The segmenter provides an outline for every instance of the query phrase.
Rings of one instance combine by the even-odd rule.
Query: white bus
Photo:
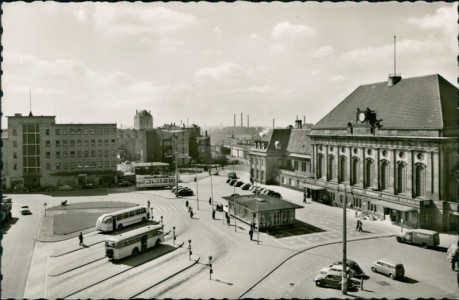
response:
[[[117,260],[129,256],[134,256],[141,252],[143,252],[152,247],[157,246],[164,242],[164,233],[162,227],[158,225],[146,226],[126,232],[116,236],[110,237],[105,240],[105,253],[109,260]]]
[[[119,230],[126,226],[141,222],[146,222],[149,218],[149,212],[147,207],[143,206],[137,206],[129,208],[102,215],[97,219],[96,225],[96,229],[104,232],[107,231],[112,231]]]
[[[174,176],[166,175],[136,175],[136,189],[150,188],[167,187],[174,186],[175,184],[175,178]]]

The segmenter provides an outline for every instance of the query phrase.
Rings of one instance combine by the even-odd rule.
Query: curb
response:
[[[321,244],[313,245],[297,252],[294,254],[288,257],[277,266],[269,272],[253,285],[241,295],[237,298],[239,299],[244,298],[244,296],[264,280],[278,269],[285,263],[289,260],[297,255],[312,249],[324,246],[342,243],[342,240],[338,241],[329,242]],[[383,238],[392,237],[396,235],[394,234],[384,234],[386,235],[381,235],[369,237],[357,238],[351,240],[347,240],[347,242],[351,242],[365,240]]]

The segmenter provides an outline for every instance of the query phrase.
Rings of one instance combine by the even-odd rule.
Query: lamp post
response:
[[[175,193],[177,199],[178,197],[178,184],[179,180],[178,171],[178,160],[177,143],[177,137],[174,133],[174,142],[175,150],[174,148],[175,164],[175,170],[176,184],[176,188]]]
[[[235,183],[233,186],[233,209],[235,224],[235,232],[237,232],[237,228],[236,224],[237,220],[236,215],[236,210],[235,203],[236,205],[235,199],[236,195],[235,194]],[[235,170],[234,169],[234,163],[233,166],[233,174]]]
[[[209,261],[209,265],[208,263],[209,269],[209,278],[211,281],[212,277],[213,270],[212,265],[212,256],[210,256],[208,257]]]
[[[162,230],[164,230],[163,220],[163,216],[161,216],[160,219]]]
[[[347,198],[346,187],[345,185],[344,192],[343,213],[343,263],[342,284],[342,293],[343,295],[347,295],[348,286],[347,275],[347,251],[346,247],[347,239],[346,234],[347,236],[346,225],[346,214]]]
[[[47,203],[45,201],[44,206],[44,215],[46,216]]]
[[[213,183],[211,169],[211,160],[209,164],[209,170],[211,171],[209,171],[211,183],[211,204],[213,210],[213,197],[214,199],[213,194]]]
[[[197,172],[196,163],[196,159],[194,160],[195,170],[195,175],[196,185],[196,189],[197,199],[196,197],[197,204],[197,208],[199,211],[199,196],[198,185]]]

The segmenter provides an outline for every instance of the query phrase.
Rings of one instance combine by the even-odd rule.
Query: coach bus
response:
[[[105,253],[109,260],[118,260],[130,256],[134,256],[151,248],[159,245],[164,242],[164,233],[162,227],[159,225],[146,226],[129,231],[116,236],[109,237],[105,241]]]
[[[151,188],[170,187],[175,185],[175,178],[174,176],[166,175],[136,175],[136,188],[138,189]]]
[[[96,225],[96,229],[104,232],[107,231],[112,231],[119,230],[126,226],[141,222],[146,222],[149,218],[149,210],[144,206],[137,206],[129,208],[102,215],[97,219]]]

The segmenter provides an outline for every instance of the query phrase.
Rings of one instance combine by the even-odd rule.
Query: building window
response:
[[[17,141],[13,141],[13,147],[17,147],[18,146],[18,142]]]
[[[81,135],[82,133],[82,129],[80,128],[76,130],[77,135]]]
[[[96,146],[96,140],[91,140],[91,146]]]
[[[375,170],[373,160],[369,159],[366,162],[366,167],[365,165],[366,170],[365,175],[365,187],[369,188],[373,187],[373,183],[375,175]]]
[[[98,150],[98,157],[102,157],[103,155],[103,150]]]
[[[68,147],[68,140],[63,140],[63,145],[64,147]]]
[[[334,161],[335,163],[334,155],[330,155],[328,161],[328,180],[333,180],[335,176],[334,169]]]
[[[84,162],[84,166],[85,168],[89,168],[90,167],[90,163],[88,162]]]
[[[319,154],[318,156],[317,165],[317,178],[321,179],[324,173],[323,171],[324,165],[323,159],[324,160],[323,154]]]
[[[60,129],[55,129],[55,133],[56,135],[60,135]]]
[[[46,147],[50,147],[50,142],[51,141],[47,140],[45,142]]]
[[[46,170],[51,170],[51,164],[50,163],[46,163]]]
[[[89,150],[85,150],[84,153],[84,157],[89,157]]]
[[[68,163],[66,162],[63,163],[63,168],[66,169],[68,169]]]
[[[75,162],[70,162],[70,169],[75,169]]]
[[[88,130],[86,127],[84,130],[83,128],[83,132],[86,136],[87,135],[89,131]]]
[[[71,140],[69,141],[70,147],[74,147],[75,145],[75,140]]]
[[[298,161],[294,160],[293,163],[294,170],[299,170],[298,167]]]
[[[46,158],[50,158],[51,157],[50,152],[46,152]]]
[[[306,162],[302,162],[301,165],[301,170],[302,172],[306,172]]]
[[[102,134],[102,129],[98,128],[97,130],[97,134],[100,135]]]
[[[55,141],[56,147],[60,147],[61,146],[60,141],[61,140],[57,140]]]
[[[111,139],[111,145],[114,146],[116,145],[115,139]]]
[[[82,157],[82,151],[77,151],[77,155],[78,157]]]
[[[380,172],[381,172],[380,176],[381,176],[380,180],[381,184],[381,190],[387,190],[389,187],[389,164],[388,162],[384,160],[381,164],[381,168]]]
[[[83,166],[82,162],[78,162],[77,165],[78,169],[82,168]]]
[[[17,153],[15,152],[13,152],[13,158],[16,159],[17,159]]]
[[[104,128],[104,133],[105,135],[109,133],[109,132],[108,128]]]
[[[91,150],[91,157],[96,157],[96,151],[95,150]]]
[[[87,147],[89,146],[89,141],[87,140],[83,140],[84,146]]]
[[[104,157],[109,157],[109,150],[104,150]]]
[[[97,146],[102,146],[102,141],[103,140],[99,139],[97,141]]]
[[[75,129],[70,129],[69,132],[70,135],[74,135],[75,133]]]
[[[75,151],[70,151],[70,157],[73,158],[75,157]]]
[[[18,132],[16,128],[13,128],[12,133],[13,131],[13,136],[17,136],[18,134]]]
[[[63,135],[67,135],[67,129],[63,129],[62,133]]]
[[[50,129],[45,129],[45,135],[49,136],[50,134]]]
[[[406,191],[406,167],[404,163],[398,163],[397,168],[396,189],[397,187],[396,193],[399,194],[404,194]]]
[[[91,135],[94,135],[95,134],[95,130],[96,129],[92,128],[90,130]]]
[[[17,165],[15,162],[13,165],[13,170],[17,170]]]
[[[104,163],[105,167],[105,168],[109,168],[109,161],[105,161],[105,165]]]
[[[423,197],[425,196],[426,178],[426,169],[424,165],[420,164],[416,164],[415,169],[415,178],[414,193],[414,197]]]
[[[96,168],[96,162],[95,161],[91,161],[91,168]]]
[[[60,152],[58,152],[60,151],[56,152],[56,158],[61,158]]]
[[[347,179],[347,160],[345,156],[340,156],[339,161],[338,179],[338,182],[345,182]]]
[[[56,170],[60,170],[61,166],[61,164],[60,163],[56,163]]]
[[[97,167],[100,168],[102,168],[102,162],[100,161],[97,162]]]
[[[63,151],[63,158],[67,158],[68,156],[68,151]]]
[[[355,185],[357,184],[360,173],[359,172],[359,159],[355,157],[353,157],[352,160],[351,178],[351,185]]]
[[[106,139],[104,141],[105,146],[109,146],[109,141],[110,140]]]
[[[80,147],[82,146],[82,141],[81,140],[77,140],[77,146]]]

